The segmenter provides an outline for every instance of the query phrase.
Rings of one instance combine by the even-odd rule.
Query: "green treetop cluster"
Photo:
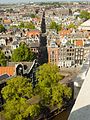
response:
[[[69,24],[67,27],[68,29],[73,28],[71,29],[76,29],[78,27],[73,23]]]
[[[24,22],[26,23],[22,22],[21,22],[19,26],[19,28],[23,28],[30,29],[35,29],[35,27],[34,23],[30,22]]]
[[[68,99],[67,100],[71,97],[71,89],[67,87],[67,86],[60,83],[60,80],[64,77],[60,75],[58,67],[54,65],[49,64],[45,64],[41,66],[40,66],[36,73],[36,77],[38,81],[38,82],[34,89],[33,90],[32,83],[29,82],[28,79],[22,77],[18,77],[12,78],[11,79],[7,81],[7,85],[2,89],[2,93],[3,97],[4,98],[6,102],[3,107],[4,107],[3,113],[4,113],[5,120],[23,120],[26,118],[30,117],[31,120],[33,119],[41,113],[42,107],[42,106],[46,106],[50,108],[50,109],[54,106],[58,108],[60,108],[64,103],[64,99]],[[38,96],[37,99],[34,100],[35,95],[36,96]]]
[[[36,57],[35,53],[34,53],[28,48],[26,44],[22,44],[18,47],[20,48],[15,49],[12,54],[12,58],[11,58],[13,62],[17,62],[26,61],[33,61]]]
[[[63,102],[63,94],[64,96],[65,97],[70,98],[71,94],[71,89],[67,87],[66,86],[59,83],[60,81],[60,79],[61,81],[63,77],[64,76],[60,75],[59,68],[55,65],[47,64],[45,64],[39,67],[39,72],[38,70],[36,75],[39,82],[37,85],[39,91],[38,92],[40,95],[41,101],[42,99],[43,104],[47,106],[47,105],[52,107],[53,106],[55,105],[60,108],[62,106]]]
[[[29,113],[31,117],[32,118],[37,115],[38,115],[39,109],[39,105],[37,104],[32,104],[32,105],[28,103],[30,102],[26,101],[31,98],[32,98],[33,94],[32,85],[33,84],[29,83],[27,79],[22,77],[17,77],[13,78],[9,80],[8,80],[6,88],[5,86],[2,91],[3,97],[5,99],[6,103],[4,105],[4,109],[3,113],[4,113],[5,120],[23,120],[28,117]],[[37,109],[37,113],[36,111]]]
[[[62,28],[62,24],[58,24],[54,21],[51,21],[50,25],[50,29],[55,29],[57,32],[61,30]]]
[[[0,49],[0,66],[5,66],[6,64],[6,60],[5,55]]]
[[[86,20],[90,19],[90,13],[84,10],[82,12],[81,10],[80,17],[80,18],[84,18]]]
[[[3,32],[7,31],[6,30],[5,27],[1,24],[0,25],[0,33]]]

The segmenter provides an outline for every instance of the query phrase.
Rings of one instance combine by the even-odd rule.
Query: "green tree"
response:
[[[5,27],[1,24],[0,25],[0,33],[3,32],[7,31],[6,30]]]
[[[60,24],[58,24],[54,21],[53,20],[50,24],[50,29],[55,29],[57,32],[61,30],[62,29],[62,25]]]
[[[90,19],[90,13],[84,10],[82,12],[81,10],[80,17],[80,18],[84,18],[86,20]]]
[[[16,77],[14,78],[13,78],[7,81],[7,85],[2,89],[2,93],[4,100],[5,98],[6,103],[4,105],[4,115],[6,120],[23,120],[23,119],[28,117],[29,113],[32,119],[34,117],[38,114],[39,114],[39,111],[38,112],[37,109],[39,110],[39,106],[38,104],[31,104],[27,101],[33,97],[33,94],[32,85],[28,80],[28,79],[21,77]]]
[[[18,26],[14,25],[13,25],[9,27],[11,28],[9,29],[18,28]]]
[[[23,28],[30,29],[35,29],[35,27],[34,23],[30,22],[21,22],[19,26],[19,28]]]
[[[40,66],[38,71],[37,72],[36,76],[38,80],[38,85],[36,86],[37,92],[38,94],[39,92],[41,102],[42,104],[51,106],[58,105],[56,106],[60,108],[63,103],[63,96],[67,96],[65,97],[70,98],[71,94],[71,89],[59,83],[59,82],[63,77],[64,76],[60,75],[59,68],[55,65],[47,64],[43,64],[45,65]]]
[[[35,25],[31,22],[27,22],[26,24],[25,22],[25,28],[30,29],[35,29]]]
[[[63,85],[59,83],[60,84],[58,84],[52,88],[52,95],[51,106],[53,106],[57,105],[58,109],[59,108],[63,105],[61,104],[64,104],[64,100],[65,99],[68,99],[66,100],[70,99],[72,92],[71,94],[71,89],[65,85]],[[64,98],[64,99],[63,99],[63,98]]]
[[[39,70],[37,70],[36,76],[38,80],[38,82],[35,88],[33,90],[32,85],[27,78],[20,77],[20,76],[12,78],[11,79],[7,81],[7,85],[3,88],[1,92],[6,102],[5,103],[3,107],[4,109],[2,114],[4,114],[6,120],[22,120],[30,116],[30,119],[32,119],[36,117],[36,116],[40,114],[41,107],[44,106],[53,107],[51,106],[56,106],[59,108],[61,107],[64,102],[64,99],[69,99],[71,96],[71,89],[69,88],[65,85],[60,84],[60,80],[64,77],[59,73],[59,69],[57,66],[49,64],[45,64],[41,66],[40,65]],[[38,95],[39,96],[39,100],[33,98]],[[36,102],[34,101],[36,100]]]
[[[69,30],[71,28],[76,29],[77,26],[73,23],[69,24],[67,27]]]
[[[19,28],[24,28],[24,22],[21,22],[19,26]]]
[[[35,14],[31,14],[31,16],[30,14],[31,18],[35,18],[36,17]]]
[[[25,61],[33,61],[36,57],[35,53],[34,53],[28,48],[26,44],[21,44],[19,48],[15,49],[12,54],[12,61],[16,62]]]
[[[5,55],[0,49],[0,64],[1,66],[5,66],[6,64],[6,60]]]

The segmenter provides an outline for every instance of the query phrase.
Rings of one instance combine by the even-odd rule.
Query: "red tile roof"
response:
[[[2,75],[6,73],[7,74],[10,76],[14,75],[15,69],[15,67],[0,67],[0,75]]]
[[[74,42],[75,46],[80,46],[80,47],[84,46],[84,41],[82,40],[77,40]]]
[[[65,36],[70,34],[71,32],[70,28],[69,30],[62,30],[58,32],[60,36],[64,37]]]
[[[33,31],[29,31],[25,34],[29,37],[33,35],[34,36],[38,35],[39,36],[40,35],[40,31],[38,30],[31,30]]]

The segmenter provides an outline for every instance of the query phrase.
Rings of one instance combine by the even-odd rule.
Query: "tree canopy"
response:
[[[35,14],[31,14],[30,16],[31,18],[35,18],[37,16]]]
[[[26,78],[20,77],[16,77],[14,78],[13,78],[7,81],[7,86],[5,86],[2,90],[3,98],[5,99],[6,103],[4,105],[4,115],[6,120],[23,120],[23,119],[28,117],[29,113],[32,119],[34,117],[39,113],[39,105],[37,104],[30,104],[27,100],[31,98],[32,98],[33,94],[32,85]]]
[[[39,89],[37,90],[39,94],[42,101],[41,102],[45,105],[53,106],[56,105],[60,108],[63,103],[63,95],[67,97],[68,98],[70,98],[71,94],[71,89],[69,88],[65,85],[60,84],[59,82],[63,77],[64,76],[60,75],[59,68],[55,65],[47,64],[45,64],[39,67],[39,72],[38,70],[36,76],[38,80],[38,82],[37,87],[35,87]]]
[[[6,30],[5,27],[1,24],[0,25],[0,33],[3,32],[7,31]]]
[[[90,13],[84,10],[82,12],[81,10],[80,17],[80,18],[84,18],[86,20],[90,19]]]
[[[1,66],[5,66],[6,64],[6,60],[5,55],[0,49],[0,64]]]
[[[19,26],[19,28],[24,28],[31,29],[35,29],[35,26],[33,22],[21,22]]]
[[[58,24],[54,21],[51,21],[50,25],[50,29],[55,29],[57,32],[61,30],[62,28],[62,24]]]
[[[33,61],[36,57],[35,53],[34,53],[28,48],[26,44],[22,44],[18,47],[20,48],[15,49],[12,54],[12,61],[16,62],[27,61]]]
[[[67,27],[69,30],[71,28],[76,29],[77,26],[73,23],[69,24]]]
[[[55,106],[55,107],[60,108],[66,100],[68,100],[71,96],[71,89],[65,85],[61,84],[60,81],[64,77],[59,73],[59,69],[57,66],[50,64],[43,64],[45,65],[40,66],[37,71],[36,73],[36,77],[38,81],[38,82],[33,90],[32,83],[29,82],[27,78],[20,77],[20,76],[12,78],[11,79],[7,81],[7,85],[3,88],[1,92],[6,102],[4,104],[3,108],[4,108],[3,112],[6,120],[22,120],[29,117],[29,115],[31,120],[40,114],[42,110],[42,106],[47,107],[51,109]],[[37,100],[36,96],[40,96],[39,97]],[[35,97],[35,101],[34,99]]]

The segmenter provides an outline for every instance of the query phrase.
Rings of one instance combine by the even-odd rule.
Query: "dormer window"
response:
[[[50,45],[52,46],[50,47],[55,47],[56,45],[56,44],[53,40]]]

